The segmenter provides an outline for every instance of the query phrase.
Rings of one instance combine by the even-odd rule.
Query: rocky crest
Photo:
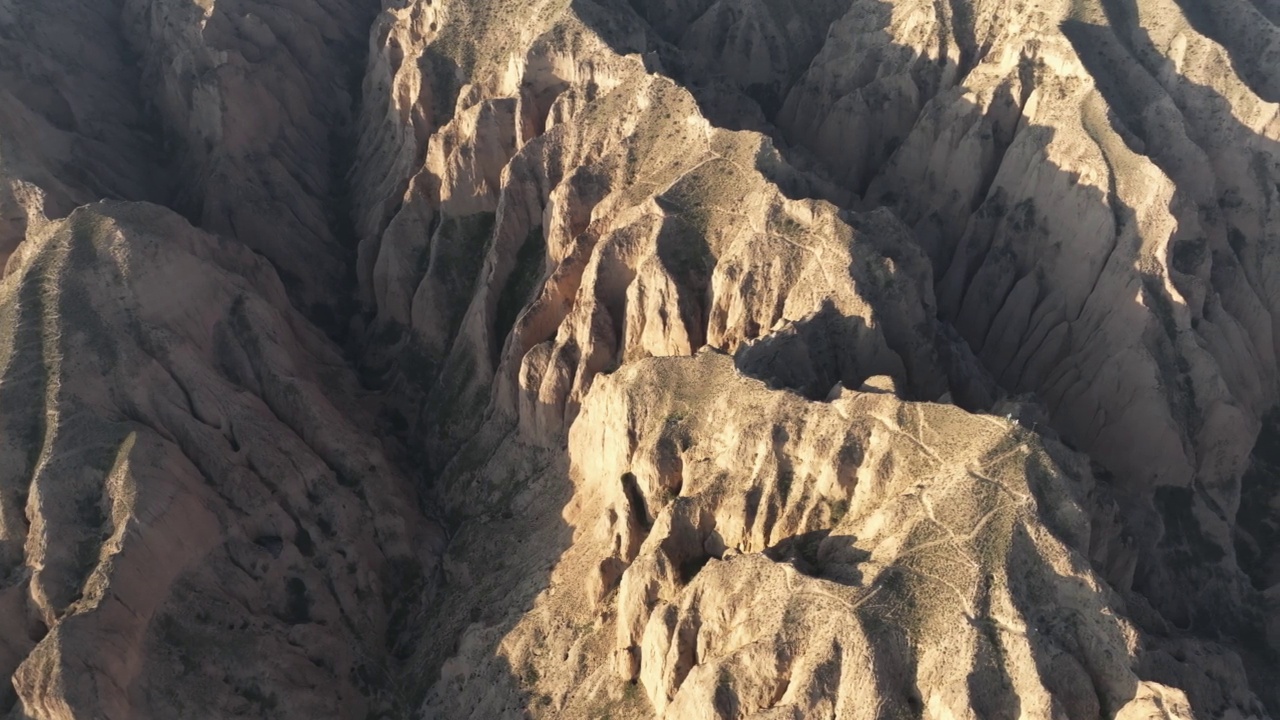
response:
[[[1280,712],[1280,486],[1276,428],[1280,226],[1280,7],[1266,0],[1064,0],[1048,2],[825,0],[326,0],[314,3],[247,0],[0,0],[0,588],[0,672],[13,678],[0,706],[13,717],[850,718],[872,717],[1263,718]]]
[[[3,660],[24,713],[37,717],[103,717],[261,714],[292,697],[289,714],[349,717],[379,706],[362,694],[361,677],[382,673],[396,650],[381,639],[400,632],[423,582],[434,570],[442,532],[415,513],[412,488],[364,429],[354,381],[334,347],[290,306],[284,287],[268,263],[242,245],[206,234],[166,209],[143,204],[86,205],[26,242],[4,285],[2,350],[3,464]]]

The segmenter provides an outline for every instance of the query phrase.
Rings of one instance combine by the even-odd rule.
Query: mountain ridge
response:
[[[1268,3],[1220,0],[1207,9],[1178,0],[1038,2],[667,0],[293,2],[122,0],[77,13],[77,2],[0,1],[0,194],[1,309],[11,318],[0,405],[27,424],[6,429],[0,537],[6,549],[0,670],[13,674],[13,717],[139,717],[204,711],[218,716],[543,717],[1263,717],[1279,712],[1280,592],[1275,540],[1280,518],[1268,413],[1277,400],[1275,238],[1280,201],[1280,108],[1269,63],[1280,35]],[[105,427],[114,460],[89,459],[59,437]],[[223,626],[244,644],[235,663],[211,628]],[[152,502],[205,518],[178,528]]]

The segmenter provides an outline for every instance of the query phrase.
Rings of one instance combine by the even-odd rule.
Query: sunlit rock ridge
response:
[[[0,676],[0,718],[345,718],[520,719],[1263,718],[1280,716],[1280,9],[1274,0],[147,0],[0,0]]]

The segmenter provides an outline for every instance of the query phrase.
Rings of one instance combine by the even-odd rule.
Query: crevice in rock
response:
[[[1280,411],[1273,409],[1263,418],[1263,426],[1251,454],[1250,464],[1242,480],[1240,508],[1237,516],[1234,541],[1236,553],[1241,566],[1257,590],[1265,591],[1280,582]]]

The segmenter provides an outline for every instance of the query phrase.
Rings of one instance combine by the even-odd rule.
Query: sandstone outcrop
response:
[[[933,5],[858,3],[834,29],[848,40],[827,45],[789,97],[778,121],[789,137],[859,173],[845,180],[870,203],[891,205],[910,224],[935,262],[939,306],[1002,385],[1014,392],[1035,391],[1051,409],[1054,424],[1111,471],[1143,554],[1134,580],[1177,624],[1218,622],[1195,609],[1252,593],[1231,566],[1241,475],[1263,412],[1275,402],[1274,296],[1267,258],[1274,244],[1274,180],[1280,176],[1276,98],[1250,80],[1266,58],[1234,55],[1223,34],[1202,34],[1199,12],[1172,3],[1117,2],[1045,8],[992,6],[940,15]],[[889,128],[883,156],[854,155],[834,142],[846,128]],[[1221,4],[1212,11],[1228,25],[1258,12],[1247,3]],[[1225,567],[1175,568],[1177,555],[1221,558]],[[1166,504],[1174,496],[1194,506],[1189,523],[1174,521]],[[1261,47],[1275,27],[1264,21],[1244,33]],[[1193,578],[1203,594],[1175,593]],[[859,78],[848,67],[876,67]],[[872,95],[886,105],[862,105]]]
[[[1144,643],[1124,618],[1124,602],[1088,571],[1091,538],[1107,536],[1108,527],[1095,525],[1097,490],[1083,458],[1008,421],[976,417],[949,405],[904,402],[886,392],[843,392],[826,403],[806,402],[740,375],[728,358],[706,352],[695,359],[654,362],[611,377],[592,395],[569,444],[581,500],[570,505],[597,543],[627,565],[617,587],[616,669],[626,679],[639,679],[658,713],[670,716],[783,717],[911,715],[992,717],[1004,714],[1145,717],[1159,701],[1169,717],[1189,713],[1181,692],[1139,676]],[[1226,710],[1261,711],[1243,681],[1224,689]]]
[[[260,0],[201,2],[158,0],[125,0],[121,9],[123,31],[141,66],[142,91],[163,132],[175,168],[174,186],[167,202],[207,229],[232,236],[267,257],[278,270],[299,306],[326,326],[338,323],[349,301],[333,290],[347,286],[349,270],[348,190],[344,176],[351,161],[354,132],[352,120],[367,29],[378,8],[376,1],[279,3]]]
[[[0,709],[18,718],[112,717],[769,718],[849,717],[1260,718],[1280,712],[1280,511],[1275,254],[1280,246],[1280,13],[1270,0],[1051,0],[1047,2],[780,0],[200,0],[0,0],[0,575]]]
[[[417,514],[406,479],[365,430],[354,384],[336,349],[294,310],[270,264],[241,245],[203,233],[169,210],[143,204],[108,203],[85,206],[28,240],[0,289],[0,410],[4,429],[0,445],[0,672],[13,677],[13,691],[0,697],[24,717],[357,717],[390,709],[385,673],[394,661],[382,638],[398,634],[432,570],[440,531]]]
[[[446,400],[447,436],[433,448],[446,459],[481,425],[480,438],[450,465],[442,491],[465,508],[512,472],[476,470],[477,447],[493,448],[506,422],[517,422],[523,442],[555,448],[599,375],[649,356],[689,355],[704,343],[738,354],[744,371],[764,363],[769,381],[821,400],[835,381],[856,389],[869,375],[892,375],[906,398],[952,400],[974,410],[990,410],[1001,392],[1034,393],[1050,412],[1037,428],[1091,453],[1114,504],[1087,510],[1119,519],[1095,559],[1101,577],[1142,611],[1147,630],[1195,629],[1209,638],[1274,634],[1272,583],[1240,570],[1236,542],[1253,542],[1249,564],[1270,551],[1235,523],[1241,479],[1262,414],[1275,400],[1266,281],[1241,282],[1273,243],[1265,229],[1266,200],[1226,204],[1263,213],[1216,247],[1192,237],[1199,222],[1224,224],[1218,195],[1192,200],[1192,143],[1175,173],[1165,141],[1139,140],[1126,86],[1186,89],[1199,77],[1201,91],[1164,107],[1193,137],[1221,135],[1221,194],[1245,181],[1260,198],[1272,192],[1276,108],[1257,92],[1257,72],[1183,74],[1182,62],[1153,61],[1192,42],[1208,67],[1228,53],[1201,34],[1181,8],[1059,7],[857,3],[802,12],[768,4],[672,3],[578,4],[522,47],[513,39],[474,63],[455,112],[508,98],[519,103],[515,150],[498,186],[484,184],[495,223],[473,297],[429,397]],[[886,225],[848,240],[820,223],[822,202],[819,197],[865,210],[887,204],[911,227],[914,243]],[[850,271],[849,281],[807,276],[794,260],[814,251],[892,260],[893,298],[871,273]],[[878,338],[833,362],[844,341],[829,339],[861,318]],[[1236,645],[1255,678],[1267,677],[1270,654]],[[786,248],[773,229],[789,223],[816,244]],[[1248,513],[1257,533],[1273,526],[1273,509]],[[1160,47],[1139,30],[1147,27],[1181,41]],[[711,128],[708,139],[682,132],[681,120]],[[856,227],[866,215],[839,211],[837,224]],[[502,300],[513,291],[522,310],[513,321]],[[728,138],[765,151],[725,152]],[[856,266],[824,256],[823,269]],[[788,298],[790,281],[813,296]],[[858,305],[835,300],[850,287]],[[489,22],[511,10],[495,2]],[[533,104],[551,86],[558,99]],[[737,108],[758,105],[750,122]],[[445,188],[454,172],[434,172]]]
[[[64,217],[79,205],[104,198],[159,199],[163,192],[164,164],[143,106],[139,78],[129,71],[130,53],[122,34],[118,7],[110,3],[87,6],[79,2],[57,0],[48,3],[0,2],[0,226],[0,268],[30,231],[35,235],[47,219]]]

